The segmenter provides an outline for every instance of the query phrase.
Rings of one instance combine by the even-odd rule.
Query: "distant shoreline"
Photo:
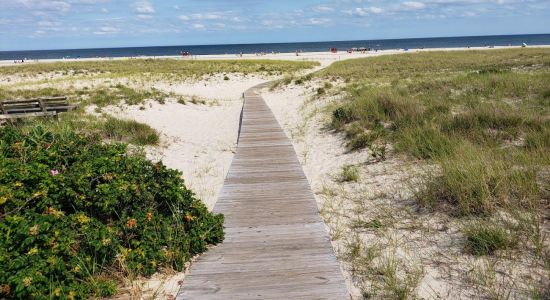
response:
[[[339,59],[347,59],[385,55],[407,53],[445,51],[463,51],[509,49],[519,49],[524,48],[521,46],[496,46],[492,47],[466,47],[444,48],[406,49],[380,50],[377,51],[373,50],[362,53],[358,52],[349,53],[345,50],[338,50],[337,54],[329,51],[321,52],[311,52],[287,53],[244,54],[192,55],[185,57],[181,55],[151,56],[121,57],[74,58],[60,59],[31,59],[22,63],[19,60],[16,64],[13,60],[0,60],[0,67],[5,66],[12,66],[41,63],[69,62],[88,61],[114,61],[141,59],[163,59],[186,60],[234,60],[259,59],[282,60],[320,60],[327,59],[334,60],[335,56],[339,56]],[[550,45],[541,45],[527,46],[527,48],[550,48]]]
[[[10,60],[59,59],[80,59],[118,57],[122,58],[133,57],[156,57],[177,56],[183,52],[187,52],[193,55],[219,55],[267,53],[293,53],[297,51],[308,52],[325,52],[332,48],[336,48],[341,51],[353,48],[364,48],[382,51],[400,49],[434,49],[449,48],[518,46],[525,44],[530,46],[545,45],[550,45],[550,34],[526,34],[522,35],[502,35],[480,36],[448,37],[391,39],[335,41],[309,42],[279,43],[237,44],[203,45],[186,45],[139,47],[92,48],[84,49],[31,50],[7,51],[0,51],[0,61]]]

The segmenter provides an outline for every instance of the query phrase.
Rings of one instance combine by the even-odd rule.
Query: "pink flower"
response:
[[[59,174],[60,172],[59,171],[54,169],[55,170],[51,170],[50,173],[52,176],[60,175]]]

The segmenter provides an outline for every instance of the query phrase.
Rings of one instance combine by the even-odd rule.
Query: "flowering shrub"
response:
[[[128,154],[125,144],[105,144],[95,136],[86,136],[68,131],[52,132],[36,125],[25,132],[21,129],[7,127],[0,130],[0,298],[51,298],[72,299],[113,295],[116,291],[116,283],[113,279],[113,271],[134,275],[151,275],[161,267],[170,267],[181,271],[190,257],[205,251],[208,244],[217,244],[223,240],[223,216],[211,214],[185,185],[178,171],[168,169],[160,163],[155,164],[139,156]]]

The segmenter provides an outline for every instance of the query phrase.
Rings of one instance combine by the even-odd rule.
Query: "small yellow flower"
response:
[[[56,288],[53,293],[55,295],[53,296],[60,297],[61,295],[61,290],[60,288]]]
[[[75,294],[73,291],[70,291],[68,295],[68,297],[70,300],[74,300],[76,295]]]
[[[16,182],[15,185],[15,187],[22,187],[23,185],[23,183],[21,182]]]
[[[29,287],[32,283],[32,278],[30,277],[25,277],[22,281],[22,282],[25,287]]]
[[[81,224],[85,224],[89,222],[90,222],[90,218],[83,214],[82,214],[77,217],[77,221]]]
[[[4,196],[0,197],[0,205],[1,205],[7,202],[8,201],[8,197]]]
[[[74,267],[73,270],[75,273],[80,273],[81,269],[82,268],[78,265]]]
[[[103,246],[107,246],[111,243],[111,239],[109,238],[104,239],[102,240],[102,244]]]
[[[48,257],[47,261],[50,265],[54,265],[57,264],[58,260],[55,256],[52,256]]]
[[[33,226],[29,229],[29,234],[34,236],[38,235],[39,231],[39,226],[38,224]]]
[[[28,256],[32,256],[38,254],[39,251],[37,247],[33,247],[33,248],[29,250],[27,254]]]
[[[56,208],[49,207],[47,210],[47,214],[50,215],[54,216],[54,217],[58,218],[62,216],[64,216],[64,212],[54,209]]]

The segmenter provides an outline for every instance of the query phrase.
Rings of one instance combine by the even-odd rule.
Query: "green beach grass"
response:
[[[345,82],[344,86],[334,93],[343,96],[343,100],[332,101],[328,106],[330,121],[327,128],[345,136],[348,151],[373,151],[387,144],[396,160],[433,166],[410,183],[419,212],[437,215],[444,214],[455,224],[462,224],[458,230],[463,238],[460,252],[464,255],[496,261],[502,257],[519,262],[529,257],[534,259],[532,263],[550,276],[550,251],[545,231],[550,199],[550,49],[533,48],[481,51],[425,52],[383,56],[337,62],[312,76],[318,80],[328,82]],[[348,258],[355,276],[377,282],[372,269],[372,253],[364,249]],[[526,291],[519,291],[517,287],[505,287],[506,291],[514,290],[515,295],[530,295],[536,299],[548,294],[549,286],[535,278]],[[478,281],[487,296],[500,287],[496,281]],[[357,178],[344,168],[342,177],[351,181]],[[396,299],[415,298],[412,289],[410,294]],[[491,273],[485,269],[485,276],[496,276],[493,268]],[[312,79],[308,77],[295,79],[300,82]],[[383,288],[387,294],[392,289]]]
[[[53,73],[54,72],[61,74],[83,75],[88,74],[108,74],[112,76],[155,75],[164,75],[170,77],[183,77],[185,78],[222,73],[240,73],[244,74],[259,73],[270,73],[275,74],[290,73],[317,66],[318,62],[302,62],[267,60],[204,60],[186,61],[170,59],[133,59],[129,60],[95,61],[71,62],[59,62],[32,64],[13,66],[0,67],[0,75]]]
[[[445,203],[457,215],[490,215],[500,209],[512,210],[523,209],[538,214],[548,196],[548,170],[550,163],[550,49],[523,49],[516,50],[444,52],[408,54],[338,62],[317,75],[323,77],[339,77],[349,82],[344,91],[348,95],[346,100],[333,110],[331,126],[336,130],[345,132],[350,150],[362,149],[379,141],[391,142],[396,151],[417,159],[433,160],[441,166],[440,175],[428,177],[417,199],[421,205],[433,208]]]

